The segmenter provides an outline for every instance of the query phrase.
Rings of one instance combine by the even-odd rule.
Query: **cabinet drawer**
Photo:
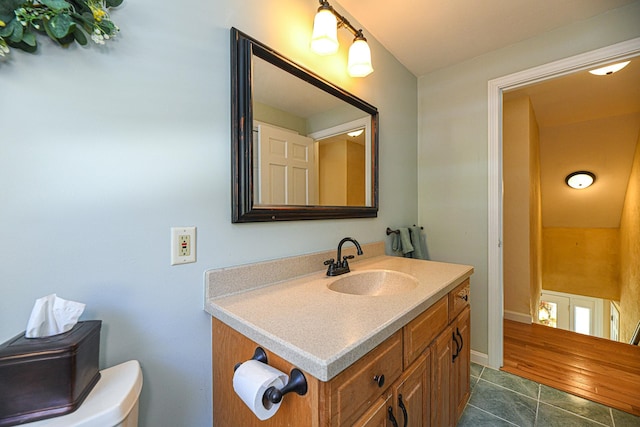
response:
[[[467,279],[459,285],[453,290],[449,294],[449,322],[450,322],[461,313],[463,309],[469,305],[470,281]]]
[[[357,418],[365,412],[402,373],[402,331],[398,332],[371,351],[358,361],[330,381],[329,385],[331,416],[331,426],[351,426]],[[384,382],[380,386],[373,377],[379,377],[384,374]]]
[[[403,328],[404,340],[404,366],[407,367],[424,351],[435,338],[448,324],[448,300],[446,295],[424,312],[413,320]]]

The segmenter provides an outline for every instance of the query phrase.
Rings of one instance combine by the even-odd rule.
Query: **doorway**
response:
[[[503,314],[504,310],[503,297],[504,292],[503,277],[503,253],[502,249],[503,235],[502,170],[502,96],[504,91],[517,88],[556,77],[593,68],[616,61],[620,61],[640,54],[640,38],[634,39],[584,54],[579,55],[490,81],[488,85],[489,119],[489,163],[488,167],[489,183],[488,259],[488,362],[491,367],[500,368],[503,364]]]
[[[543,290],[540,299],[538,318],[538,323],[547,326],[554,328],[562,329],[596,337],[604,338],[604,300],[597,298],[587,297],[580,295],[568,294],[560,292],[548,291]]]

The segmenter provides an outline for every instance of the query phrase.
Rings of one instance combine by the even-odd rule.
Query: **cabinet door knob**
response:
[[[385,380],[384,375],[376,375],[375,377],[374,375],[373,381],[377,383],[378,387],[383,387]]]

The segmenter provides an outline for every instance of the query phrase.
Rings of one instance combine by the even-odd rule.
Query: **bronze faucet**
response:
[[[344,237],[339,243],[337,250],[337,262],[333,259],[326,260],[323,264],[328,266],[327,272],[327,276],[335,276],[347,273],[350,271],[348,259],[353,259],[355,255],[343,256],[341,262],[341,254],[342,246],[345,242],[350,241],[356,246],[358,255],[362,255],[363,252],[359,243],[354,239],[350,237]]]

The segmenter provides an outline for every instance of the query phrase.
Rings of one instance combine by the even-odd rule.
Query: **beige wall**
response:
[[[542,215],[541,192],[540,147],[540,142],[539,129],[532,105],[529,102],[529,149],[530,185],[529,189],[530,201],[529,206],[530,208],[529,241],[530,251],[530,281],[529,285],[530,295],[530,310],[533,322],[538,320],[538,310],[542,288]]]
[[[346,205],[347,201],[344,183],[347,182],[346,157],[346,147],[344,141],[339,142],[321,143],[319,147],[319,201],[321,205]]]
[[[365,195],[365,174],[365,167],[366,163],[365,156],[365,149],[364,145],[351,141],[347,141],[347,205],[352,206],[363,206],[366,204]]]
[[[324,142],[320,144],[318,152],[319,158],[319,204],[324,205],[330,205],[365,206],[365,149],[363,145],[346,140],[333,140],[329,142]]]
[[[640,135],[634,158],[633,166],[627,189],[621,220],[620,233],[620,336],[622,342],[629,342],[637,324],[640,319]]]
[[[542,232],[543,238],[543,275],[542,280],[544,289],[599,298],[619,300],[620,296],[619,279],[620,254],[619,235],[619,230],[612,228],[567,228],[545,227]]]
[[[528,97],[521,97],[516,99],[505,101],[503,108],[503,169],[504,193],[504,307],[507,311],[537,318],[537,309],[541,287],[541,264],[540,259],[541,231],[539,132],[534,112]]]

